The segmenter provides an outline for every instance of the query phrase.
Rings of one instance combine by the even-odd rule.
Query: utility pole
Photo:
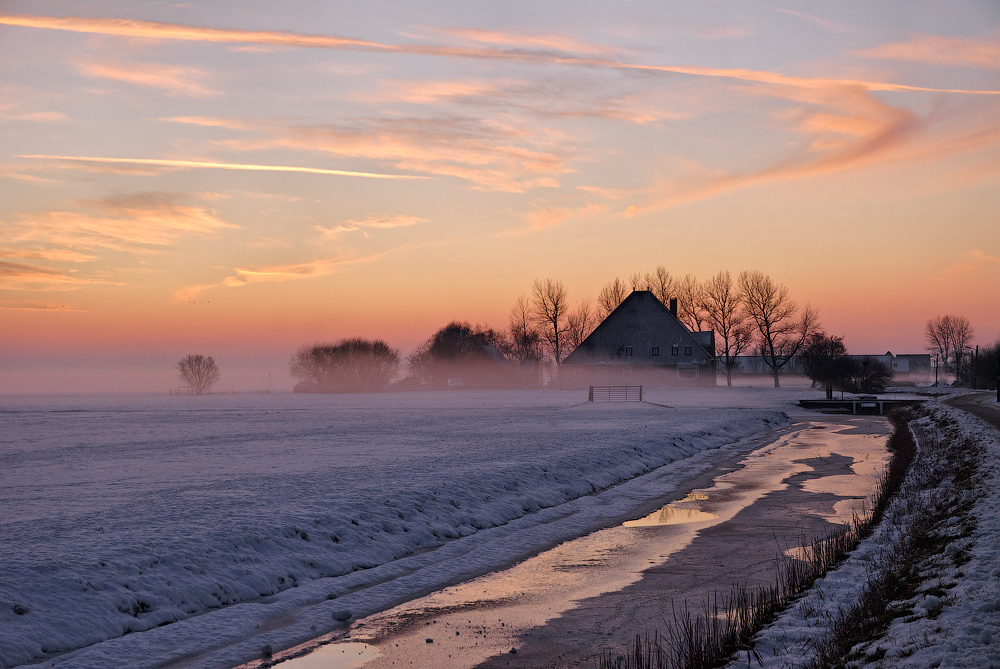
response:
[[[976,345],[973,359],[972,378],[972,390],[976,390],[976,376],[978,365],[978,361],[979,345]]]

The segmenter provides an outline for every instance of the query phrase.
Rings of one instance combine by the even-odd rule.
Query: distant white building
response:
[[[933,381],[933,371],[930,354],[905,354],[895,355],[890,352],[884,354],[868,355],[849,355],[845,357],[856,359],[873,358],[886,364],[893,372],[895,381],[916,383]],[[736,366],[733,371],[734,375],[753,376],[771,376],[772,372],[761,356],[737,356],[736,361]],[[799,356],[794,356],[780,371],[781,376],[800,376],[804,375],[803,365]]]

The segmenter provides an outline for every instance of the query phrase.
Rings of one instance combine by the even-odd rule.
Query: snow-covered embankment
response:
[[[338,627],[337,614],[363,615],[451,582],[501,566],[548,545],[611,522],[711,464],[708,453],[789,423],[781,411],[671,409],[653,405],[580,405],[566,393],[473,393],[448,395],[419,393],[369,397],[235,396],[156,398],[26,399],[6,402],[0,449],[0,665],[7,667],[47,658],[65,666],[110,666],[122,660],[136,667],[192,658],[207,666],[226,666],[258,656],[263,643],[279,649]],[[676,462],[653,476],[641,475]]]

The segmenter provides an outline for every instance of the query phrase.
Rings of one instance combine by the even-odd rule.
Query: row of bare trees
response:
[[[662,265],[651,272],[632,274],[626,282],[617,277],[601,288],[595,308],[587,298],[572,307],[563,281],[546,278],[534,281],[530,297],[519,296],[510,311],[508,329],[499,331],[479,325],[475,328],[492,333],[492,343],[515,365],[536,364],[546,357],[558,367],[568,353],[580,345],[600,322],[619,306],[633,290],[649,290],[666,305],[672,298],[678,301],[678,317],[691,331],[714,330],[718,359],[730,385],[739,356],[753,351],[761,356],[778,386],[780,372],[802,348],[809,337],[820,330],[816,310],[808,305],[800,310],[787,288],[760,271],[742,271],[735,280],[728,271],[722,271],[704,282],[689,274],[677,280]]]
[[[963,369],[962,362],[972,343],[974,334],[974,329],[967,317],[955,315],[947,315],[933,317],[925,323],[925,334],[928,350],[939,357],[940,364],[946,369],[958,373]]]
[[[816,310],[807,304],[801,311],[786,287],[760,271],[744,271],[734,280],[729,271],[721,271],[703,283],[690,273],[677,280],[662,266],[651,272],[632,275],[627,282],[617,278],[605,285],[599,294],[598,303],[604,317],[616,308],[632,290],[649,290],[666,305],[671,298],[678,301],[678,317],[691,331],[714,330],[718,360],[727,377],[727,386],[732,384],[732,374],[738,363],[738,356],[752,351],[761,356],[766,366],[771,370],[776,388],[780,384],[779,373],[802,348],[809,337],[820,329]]]

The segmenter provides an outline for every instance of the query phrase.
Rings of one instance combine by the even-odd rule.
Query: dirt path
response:
[[[1000,406],[995,401],[996,395],[993,391],[964,395],[946,400],[945,403],[973,414],[1000,431]]]

